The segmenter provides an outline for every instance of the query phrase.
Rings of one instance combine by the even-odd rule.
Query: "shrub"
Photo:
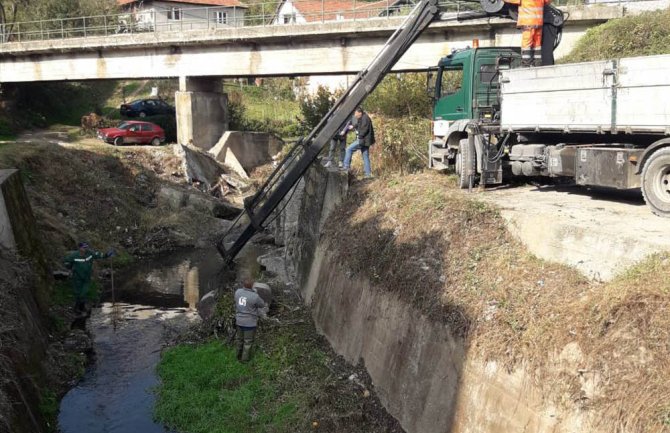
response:
[[[373,162],[376,172],[380,173],[387,172],[398,172],[402,174],[422,170],[427,164],[427,144],[431,137],[430,120],[422,118],[410,117],[399,118],[380,116],[373,117],[377,144],[372,148]]]
[[[315,95],[307,95],[300,103],[301,121],[304,133],[311,131],[320,121],[334,105],[336,99],[333,93],[323,86],[319,86]]]
[[[425,74],[415,73],[409,73],[407,74],[391,74],[387,75],[377,88],[370,94],[365,102],[364,106],[367,111],[387,116],[398,117],[430,117],[432,110],[432,101],[426,90]]]
[[[647,12],[637,16],[629,16],[609,21],[606,23],[590,29],[580,39],[570,54],[559,61],[563,63],[593,61],[633,56],[670,54],[670,10]]]

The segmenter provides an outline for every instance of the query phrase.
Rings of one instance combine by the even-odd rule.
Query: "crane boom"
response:
[[[350,118],[354,111],[376,87],[391,69],[406,52],[430,23],[440,16],[437,0],[420,0],[368,66],[358,74],[351,85],[307,137],[301,139],[295,144],[254,196],[244,202],[244,211],[225,234],[217,242],[217,249],[227,263],[231,262],[255,233],[261,231],[269,224],[268,220],[273,214],[278,215],[283,209],[282,202],[287,203],[290,199],[289,194],[324,147],[339,131],[340,127]],[[492,15],[503,15],[503,0],[480,0],[485,11],[472,11],[441,20],[462,20],[482,18]],[[230,247],[226,249],[226,240],[232,235],[238,235]]]

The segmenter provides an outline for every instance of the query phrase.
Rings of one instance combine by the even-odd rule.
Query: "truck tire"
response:
[[[459,147],[457,155],[456,155],[455,170],[458,177],[458,184],[459,188],[464,189],[469,188],[468,167],[471,167],[471,172],[476,174],[475,155],[476,151],[473,142],[472,144],[468,138],[459,140]]]
[[[651,154],[645,163],[642,173],[641,188],[645,201],[655,215],[666,217],[670,217],[670,147],[664,147]]]

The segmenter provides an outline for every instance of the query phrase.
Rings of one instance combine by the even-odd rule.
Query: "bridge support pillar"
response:
[[[176,111],[177,137],[178,142],[182,144],[191,144],[204,150],[208,150],[216,144],[224,132],[228,130],[228,120],[227,95],[222,92],[222,82],[221,78],[199,77],[180,77],[179,88],[175,95]]]

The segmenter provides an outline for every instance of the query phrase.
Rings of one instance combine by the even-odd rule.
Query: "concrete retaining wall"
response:
[[[535,386],[534,378],[522,369],[511,372],[494,362],[486,362],[468,353],[466,341],[452,336],[448,327],[432,321],[404,301],[363,279],[346,277],[346,270],[329,255],[327,245],[320,245],[316,251],[307,283],[302,288],[303,296],[311,306],[317,328],[327,338],[334,350],[352,364],[363,363],[371,377],[380,400],[408,433],[483,433],[516,432],[551,433],[600,432],[592,423],[589,412],[580,410],[576,404],[571,410],[559,409],[544,401],[541,390]],[[556,364],[556,369],[577,377],[578,369],[566,362]]]
[[[306,303],[310,305],[317,329],[327,338],[334,350],[352,364],[363,363],[370,375],[380,399],[391,415],[397,418],[408,433],[483,433],[516,432],[551,433],[600,432],[592,423],[591,414],[578,408],[574,403],[558,408],[543,400],[543,393],[534,378],[523,367],[511,372],[494,362],[487,362],[469,351],[468,341],[453,336],[448,326],[433,321],[395,295],[360,278],[347,276],[347,270],[330,255],[328,246],[320,238],[326,217],[345,196],[348,188],[348,177],[315,166],[308,173],[275,230],[276,239],[285,246],[290,276],[298,283]],[[556,356],[554,368],[567,380],[572,377],[579,381],[578,362],[580,350],[575,347],[564,350],[576,356]],[[574,401],[567,395],[565,401]]]

